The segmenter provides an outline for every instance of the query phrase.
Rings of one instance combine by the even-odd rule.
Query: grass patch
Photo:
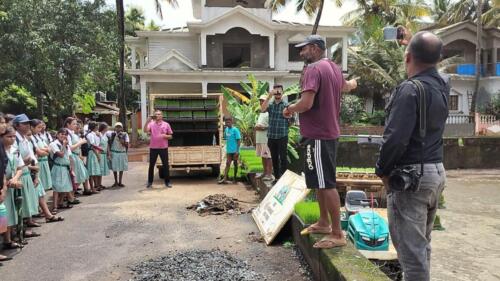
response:
[[[256,156],[256,152],[255,149],[240,149],[239,162],[240,160],[240,166],[238,170],[236,178],[240,180],[245,178],[248,173],[259,173],[263,172],[262,161],[260,157]],[[234,169],[231,165],[228,175],[231,179],[234,174]],[[221,169],[221,176],[225,172]]]
[[[295,212],[299,217],[305,224],[310,224],[314,223],[318,221],[320,215],[319,206],[318,202],[308,201],[310,202],[298,202],[295,206]]]
[[[339,142],[356,142],[358,141],[358,137],[354,136],[350,136],[348,137],[339,137]]]

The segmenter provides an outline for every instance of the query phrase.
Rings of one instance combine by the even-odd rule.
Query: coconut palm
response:
[[[458,1],[450,6],[446,12],[440,17],[437,23],[438,26],[446,26],[455,23],[461,22],[467,20],[471,20],[475,22],[477,20],[479,12],[478,7],[478,0],[461,0],[463,1]],[[483,27],[496,27],[500,26],[500,0],[488,0],[482,1],[481,18]]]
[[[176,8],[178,7],[178,3],[177,0],[155,0],[155,4],[157,13],[162,21],[163,19],[163,14],[161,4],[161,2],[164,2],[170,5],[171,7]]]
[[[311,34],[316,34],[322,14],[325,0],[295,0],[296,4],[296,8],[297,12],[303,11],[310,17],[316,15],[315,21],[313,27]],[[267,0],[265,4],[267,8],[271,8],[274,12],[285,6],[293,0]],[[335,0],[335,4],[339,7],[343,5],[343,0]]]

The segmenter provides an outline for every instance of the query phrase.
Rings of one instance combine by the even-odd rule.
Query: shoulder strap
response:
[[[415,79],[410,80],[417,88],[418,103],[419,111],[419,135],[421,138],[421,176],[424,172],[424,148],[425,144],[424,139],[426,135],[426,124],[427,114],[426,93],[425,89],[423,85],[419,80]]]

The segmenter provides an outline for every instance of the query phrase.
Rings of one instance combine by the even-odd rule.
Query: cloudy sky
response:
[[[163,3],[163,12],[164,18],[162,22],[156,13],[156,10],[154,0],[124,0],[125,8],[126,9],[133,6],[142,8],[148,23],[152,18],[158,26],[167,27],[172,27],[183,26],[189,20],[193,18],[192,11],[191,0],[178,0],[179,6],[178,8],[174,9]],[[341,25],[340,17],[346,13],[346,12],[354,9],[355,7],[354,1],[346,1],[341,9],[334,6],[334,1],[326,0],[323,15],[320,24],[325,25]],[[315,18],[309,19],[306,14],[301,13],[297,14],[295,10],[295,5],[292,3],[273,16],[274,19],[292,21],[306,23],[312,23]],[[115,7],[115,0],[106,0],[109,6]]]

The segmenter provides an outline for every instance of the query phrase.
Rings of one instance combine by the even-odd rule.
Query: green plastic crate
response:
[[[180,104],[179,100],[168,100],[167,106],[170,108],[180,108]]]
[[[166,117],[169,119],[178,119],[180,117],[180,113],[176,111],[166,111]]]
[[[190,108],[192,107],[192,103],[191,100],[183,99],[181,100],[180,101],[180,107],[183,108]]]
[[[207,111],[206,114],[206,118],[214,118],[218,117],[217,111],[215,110],[211,110],[213,111]]]
[[[205,108],[209,108],[216,107],[217,105],[217,101],[216,99],[208,98],[204,100],[204,102]]]
[[[200,99],[194,99],[196,100],[191,100],[191,107],[196,108],[204,108],[204,100]]]
[[[193,111],[193,118],[196,119],[205,119],[206,117],[205,111]]]
[[[180,115],[180,118],[193,118],[193,116],[192,111],[179,111]]]

